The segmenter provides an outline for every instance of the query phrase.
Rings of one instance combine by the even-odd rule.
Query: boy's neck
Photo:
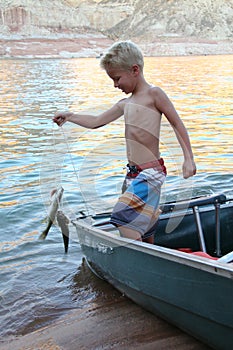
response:
[[[138,81],[133,92],[132,91],[132,95],[136,95],[136,94],[141,92],[142,91],[151,87],[152,86],[148,83],[146,81],[144,77],[145,76],[141,76],[138,80]]]

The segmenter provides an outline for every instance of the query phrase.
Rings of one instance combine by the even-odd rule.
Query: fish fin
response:
[[[69,236],[68,236],[64,234],[62,234],[63,238],[64,248],[65,249],[65,253],[68,253],[69,241]]]
[[[48,224],[45,230],[43,231],[39,237],[40,240],[44,240],[47,236],[50,229],[53,223],[50,219],[48,223]]]
[[[58,224],[61,229],[63,240],[65,252],[66,253],[68,252],[69,240],[69,228],[68,226],[70,221],[68,217],[61,211],[63,210],[58,210],[57,213],[56,217]]]
[[[49,232],[44,231],[40,234],[39,239],[40,240],[44,240],[46,237],[48,233]]]

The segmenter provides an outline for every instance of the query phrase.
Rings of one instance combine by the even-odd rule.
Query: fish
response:
[[[55,220],[56,216],[59,206],[60,205],[64,190],[61,186],[59,189],[55,189],[51,191],[51,203],[48,212],[48,221],[47,226],[44,231],[43,231],[39,237],[40,240],[44,240],[47,236],[50,229]]]
[[[69,239],[69,226],[68,226],[70,221],[68,217],[64,214],[62,210],[59,209],[57,212],[57,222],[59,226],[61,229],[62,234],[63,238],[65,253],[69,252],[68,251]]]

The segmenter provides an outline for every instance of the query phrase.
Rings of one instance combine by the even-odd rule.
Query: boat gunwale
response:
[[[187,209],[176,210],[164,213],[161,214],[159,220],[165,220],[182,216],[188,216],[193,215],[193,211],[192,208],[185,208]],[[202,213],[210,212],[208,211],[213,211],[214,204],[209,204],[205,206],[204,205],[197,208],[199,208],[200,215]],[[233,202],[229,201],[231,202],[226,201],[228,202],[221,204],[221,210],[224,209],[226,209],[230,207],[233,207]]]
[[[218,260],[209,259],[208,257],[204,257],[196,255],[186,253],[178,250],[160,246],[155,244],[154,245],[114,235],[113,233],[107,232],[84,222],[79,222],[81,221],[77,219],[72,222],[76,229],[80,228],[85,230],[98,237],[112,243],[116,246],[124,245],[132,249],[140,251],[154,256],[172,261],[199,269],[203,270],[232,279],[233,279],[233,263],[218,262]],[[77,233],[79,235],[78,230]]]

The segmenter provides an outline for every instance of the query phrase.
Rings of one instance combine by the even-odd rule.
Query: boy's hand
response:
[[[74,114],[70,112],[58,112],[54,115],[53,120],[58,126],[62,126],[65,122],[69,120],[69,118]]]
[[[182,171],[183,169],[183,175],[184,179],[186,179],[196,174],[196,166],[194,160],[189,159],[184,161]]]

